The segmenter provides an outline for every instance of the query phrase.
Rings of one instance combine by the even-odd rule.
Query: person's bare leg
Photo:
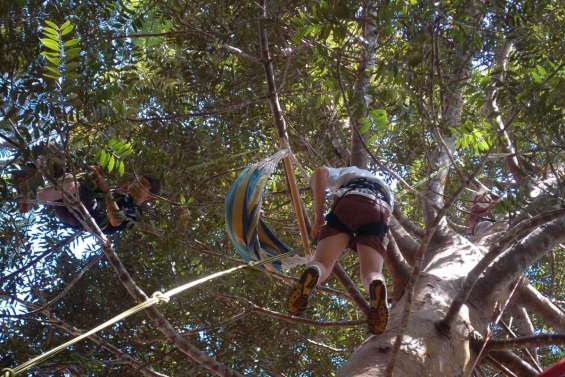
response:
[[[344,233],[340,233],[320,240],[317,246],[313,259],[308,264],[308,266],[317,266],[320,270],[319,284],[323,282],[330,276],[335,264],[340,257],[347,246],[350,238],[348,234]]]
[[[360,260],[360,268],[363,284],[369,296],[369,311],[367,319],[368,328],[370,332],[377,335],[383,333],[386,329],[388,321],[389,315],[387,299],[386,287],[382,273],[383,263],[384,259],[382,255],[373,248],[363,244],[357,244],[357,249]]]
[[[336,262],[349,242],[349,236],[343,232],[323,239],[319,241],[313,260],[308,263],[307,267],[302,274],[298,282],[292,288],[288,297],[287,308],[288,312],[293,315],[300,315],[307,307],[309,297],[312,293],[317,285],[327,279],[331,273]]]
[[[378,278],[384,280],[383,274],[382,274],[384,259],[382,255],[378,251],[371,247],[362,244],[358,244],[357,249],[360,262],[360,273],[361,279],[366,291],[368,292],[370,283],[374,280]]]

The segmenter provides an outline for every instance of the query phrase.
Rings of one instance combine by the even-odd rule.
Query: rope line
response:
[[[37,365],[74,344],[121,320],[152,306],[161,303],[168,303],[171,297],[204,283],[248,267],[255,267],[284,258],[293,254],[293,252],[288,252],[257,261],[251,261],[246,264],[230,268],[204,277],[185,284],[165,292],[156,291],[145,301],[123,312],[81,335],[70,340],[14,368],[6,368],[2,370],[1,377],[13,377]]]

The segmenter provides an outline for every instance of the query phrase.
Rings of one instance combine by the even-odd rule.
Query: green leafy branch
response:
[[[45,19],[45,25],[43,28],[43,36],[40,40],[44,48],[41,54],[46,60],[44,76],[59,82],[65,78],[70,79],[78,78],[79,76],[76,72],[78,65],[77,59],[80,54],[79,39],[70,35],[74,28],[73,24],[68,20],[64,22],[61,26],[57,26],[54,22]]]
[[[132,154],[134,150],[131,143],[116,139],[110,139],[105,147],[99,150],[97,154],[98,164],[109,172],[116,170],[120,176],[124,176],[125,169],[124,158]]]

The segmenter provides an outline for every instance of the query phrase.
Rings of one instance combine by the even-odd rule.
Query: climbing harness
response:
[[[358,194],[369,197],[374,200],[378,199],[385,201],[390,207],[391,199],[389,195],[382,186],[378,183],[369,179],[360,177],[352,179],[337,189],[336,196],[340,198],[350,194]]]

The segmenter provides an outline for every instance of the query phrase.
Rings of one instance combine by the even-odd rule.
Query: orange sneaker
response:
[[[302,314],[307,307],[309,297],[316,286],[318,282],[320,273],[317,267],[308,267],[303,273],[299,281],[291,290],[288,298],[287,309],[290,314],[296,316]]]
[[[372,281],[369,287],[370,307],[367,321],[369,330],[373,334],[378,335],[384,332],[388,323],[389,313],[388,308],[386,287],[383,280],[377,279]]]

